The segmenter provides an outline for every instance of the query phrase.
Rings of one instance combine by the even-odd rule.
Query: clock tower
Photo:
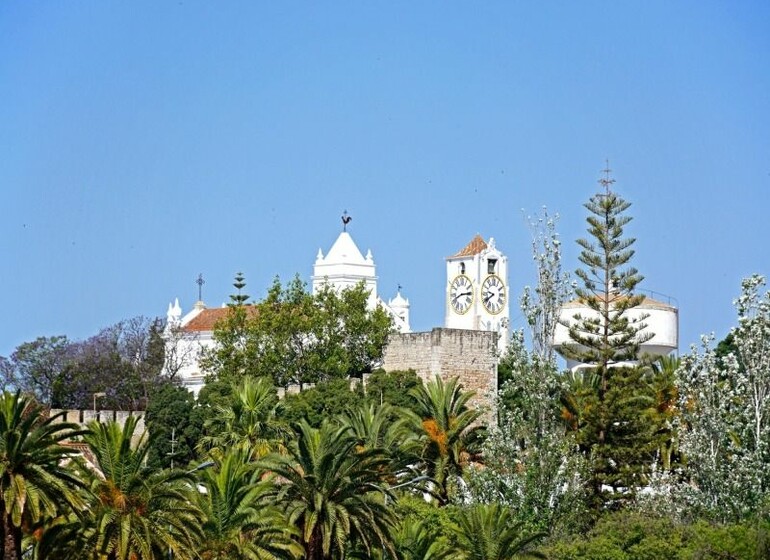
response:
[[[498,333],[498,350],[502,354],[507,346],[509,331],[509,296],[507,258],[497,249],[493,237],[487,243],[480,235],[476,235],[467,246],[457,253],[447,258],[447,270],[445,320],[445,328],[491,331]]]

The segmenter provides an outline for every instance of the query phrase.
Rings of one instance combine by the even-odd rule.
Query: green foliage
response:
[[[512,374],[499,393],[498,424],[490,428],[483,452],[484,467],[471,470],[467,476],[471,498],[476,502],[506,505],[517,522],[521,522],[526,530],[534,532],[545,531],[560,534],[581,529],[585,525],[586,515],[584,488],[585,464],[572,439],[565,434],[556,401],[559,393],[560,376],[553,361],[546,361],[538,355],[525,350],[522,332],[514,332],[503,361],[509,364]]]
[[[47,417],[42,407],[30,397],[4,392],[0,397],[0,535],[3,543],[5,559],[14,560],[22,558],[22,533],[72,508],[79,509],[82,505],[78,491],[82,484],[75,474],[64,465],[65,461],[73,455],[73,450],[62,445],[63,441],[80,433],[73,424],[58,422],[59,417]]]
[[[232,305],[226,319],[214,329],[218,347],[204,356],[203,365],[207,371],[223,379],[238,379],[246,375],[270,377],[277,386],[284,387],[294,383],[314,383],[333,378],[358,377],[371,370],[381,358],[384,345],[392,326],[390,317],[379,307],[369,311],[367,304],[369,293],[363,284],[337,293],[328,285],[315,294],[310,294],[299,277],[295,278],[284,287],[277,278],[264,301],[248,307],[239,298],[237,304]]]
[[[532,544],[544,537],[545,533],[526,534],[523,530],[523,524],[516,522],[508,509],[495,504],[489,505],[478,504],[473,506],[459,509],[457,518],[459,550],[458,557],[464,560],[507,560],[516,556],[542,558],[544,557],[532,549]]]
[[[416,405],[414,399],[411,395],[412,390],[423,384],[414,370],[386,372],[380,369],[373,372],[366,380],[366,401],[378,404],[385,403],[416,412]]]
[[[332,379],[303,390],[295,394],[288,394],[282,399],[277,414],[280,419],[288,424],[293,424],[304,420],[314,427],[319,427],[324,420],[332,418],[354,409],[363,401],[363,389],[358,385],[351,391],[350,381],[346,379]]]
[[[563,402],[577,441],[590,466],[590,479],[591,505],[596,512],[605,507],[615,508],[635,498],[636,490],[647,483],[654,455],[654,431],[645,417],[645,411],[654,405],[654,397],[641,367],[621,365],[639,359],[639,346],[654,334],[645,331],[644,316],[629,317],[629,312],[643,302],[643,296],[633,294],[634,290],[643,277],[629,263],[634,253],[631,247],[635,240],[623,237],[623,228],[632,219],[624,214],[630,204],[608,189],[606,193],[594,195],[585,206],[589,210],[588,231],[593,241],[579,238],[578,243],[582,250],[578,259],[586,267],[575,272],[582,283],[575,291],[581,304],[591,310],[587,315],[576,314],[566,323],[571,341],[560,349],[565,356],[589,366],[575,375],[576,386],[567,386]]]
[[[297,426],[297,438],[290,442],[285,455],[275,455],[265,462],[265,467],[282,480],[273,489],[276,502],[283,508],[290,522],[298,528],[306,560],[321,560],[337,558],[350,548],[358,548],[371,557],[373,551],[384,549],[391,554],[395,553],[391,534],[396,520],[392,509],[385,504],[390,492],[382,485],[388,476],[389,457],[380,449],[357,449],[359,441],[348,429],[328,422],[315,429],[304,421]]]
[[[435,553],[445,550],[453,552],[457,550],[459,546],[457,538],[459,531],[456,520],[456,506],[439,507],[435,502],[427,502],[421,494],[408,493],[399,497],[393,509],[401,520],[402,526],[415,525],[419,523],[426,538],[429,542],[434,541],[440,544]]]
[[[200,536],[201,513],[191,500],[192,478],[182,470],[155,470],[145,466],[149,449],[146,438],[136,434],[136,416],[128,418],[122,427],[113,422],[103,424],[92,422],[84,439],[97,463],[99,473],[92,469],[82,469],[81,476],[88,481],[89,490],[85,495],[87,506],[78,514],[50,527],[44,534],[39,544],[39,557],[48,558],[107,560],[149,560],[166,556],[171,552],[176,559],[194,559]]]
[[[185,466],[198,457],[195,448],[202,434],[203,427],[200,415],[193,414],[196,407],[194,395],[185,388],[169,383],[161,384],[151,395],[145,415],[145,421],[150,437],[148,457],[148,465],[154,469],[167,468],[173,466]]]
[[[438,375],[433,382],[413,388],[410,394],[415,400],[417,414],[410,418],[412,429],[419,438],[419,457],[426,473],[436,485],[435,494],[440,504],[447,504],[451,496],[456,493],[458,483],[472,459],[481,451],[481,442],[484,429],[477,421],[481,418],[481,411],[468,408],[468,402],[475,393],[463,391],[456,377],[445,384]]]
[[[299,556],[301,549],[295,539],[298,535],[295,529],[287,524],[286,520],[268,498],[272,485],[272,481],[262,480],[264,474],[250,460],[252,453],[248,448],[230,449],[212,468],[201,471],[200,482],[206,491],[197,493],[197,502],[204,515],[203,538],[200,556],[203,560],[291,559]]]
[[[584,535],[574,535],[552,542],[542,549],[548,558],[555,560],[656,560],[664,558],[668,560],[692,560],[715,559],[758,560],[768,557],[761,544],[760,533],[770,530],[770,524],[712,525],[702,521],[692,524],[681,524],[669,518],[646,516],[629,512],[623,512],[603,516],[592,530]]]
[[[242,291],[246,285],[244,274],[240,272],[235,274],[235,279],[233,285],[236,289],[237,293],[230,296],[231,302],[230,306],[237,306],[244,305],[248,301],[249,297],[247,294],[242,293]]]
[[[200,443],[200,447],[207,450],[211,456],[220,456],[229,449],[247,449],[256,458],[283,447],[282,441],[289,433],[288,427],[276,418],[276,408],[278,404],[277,394],[269,379],[265,378],[254,379],[246,376],[236,387],[234,394],[226,401],[214,406],[213,412],[206,421],[204,428],[205,434]]]

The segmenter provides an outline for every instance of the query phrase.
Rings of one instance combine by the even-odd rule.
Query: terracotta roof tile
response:
[[[219,307],[217,308],[206,308],[183,327],[182,331],[193,332],[200,332],[213,331],[218,322],[225,319],[231,307]],[[256,312],[256,307],[247,304],[246,308],[248,316],[253,316]]]
[[[487,243],[484,240],[478,233],[461,251],[449,258],[472,256],[480,253],[488,247]]]

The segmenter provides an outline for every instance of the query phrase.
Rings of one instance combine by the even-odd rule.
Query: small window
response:
[[[488,274],[492,274],[496,273],[496,269],[497,259],[488,259]]]
[[[465,263],[460,263],[460,274],[465,274],[466,270],[465,269]]]

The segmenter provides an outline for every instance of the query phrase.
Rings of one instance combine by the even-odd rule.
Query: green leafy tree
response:
[[[314,427],[318,427],[327,419],[336,417],[359,406],[364,398],[363,391],[359,385],[351,389],[350,381],[346,379],[332,379],[323,382],[294,394],[287,394],[281,402],[277,413],[280,419],[290,425],[304,420]]]
[[[583,491],[584,461],[575,451],[574,441],[565,435],[558,402],[562,375],[558,372],[552,341],[562,306],[572,291],[568,276],[561,269],[561,245],[556,229],[556,219],[545,212],[529,222],[533,235],[532,254],[537,270],[537,283],[534,288],[526,287],[521,300],[521,310],[526,318],[532,343],[530,351],[525,347],[525,332],[514,331],[498,370],[508,379],[503,381],[498,396],[498,423],[491,428],[483,450],[485,468],[472,470],[468,476],[472,500],[483,503],[497,503],[507,506],[517,522],[521,522],[528,531],[558,533],[578,529],[584,516]]]
[[[165,470],[157,471],[145,466],[149,448],[143,435],[132,445],[136,427],[136,416],[127,419],[123,427],[114,422],[103,424],[92,422],[84,438],[101,472],[85,471],[90,477],[87,508],[68,521],[54,525],[45,534],[39,545],[39,554],[44,558],[88,559],[95,560],[148,560],[170,556],[182,560],[195,558],[200,537],[201,513],[191,500],[193,479],[189,474],[179,470]]]
[[[203,532],[203,542],[200,553],[201,560],[265,560],[298,558],[302,551],[296,539],[296,530],[291,527],[273,504],[267,498],[273,482],[262,480],[264,473],[251,461],[252,451],[245,447],[229,449],[212,468],[201,471],[200,482],[206,491],[198,493],[198,503],[204,515]]]
[[[416,412],[414,400],[410,395],[411,391],[423,383],[414,370],[399,371],[399,370],[386,372],[380,369],[375,371],[366,378],[365,386],[366,400],[371,403],[380,404],[387,403],[399,408],[411,410]]]
[[[9,356],[14,370],[14,379],[17,389],[33,393],[40,402],[50,403],[54,386],[70,357],[70,343],[66,336],[55,336],[51,337],[40,337],[33,341],[23,343]]]
[[[643,412],[651,406],[652,396],[641,367],[622,364],[636,361],[639,357],[639,346],[653,335],[645,330],[644,315],[631,315],[631,311],[643,302],[644,297],[633,292],[643,277],[629,264],[634,254],[632,247],[635,239],[624,237],[624,228],[632,218],[624,214],[631,204],[609,189],[612,180],[603,179],[606,192],[594,195],[585,206],[588,210],[588,231],[592,239],[578,239],[581,250],[579,260],[586,267],[575,272],[582,284],[575,289],[579,301],[590,310],[587,314],[576,314],[566,324],[571,342],[560,349],[565,356],[587,365],[583,373],[597,379],[595,392],[585,398],[586,407],[580,412],[580,426],[575,433],[581,449],[589,460],[591,476],[589,482],[592,506],[596,511],[606,506],[615,507],[635,497],[635,490],[646,483],[654,451],[652,432]]]
[[[156,469],[187,465],[197,458],[196,447],[202,435],[203,426],[200,415],[195,414],[196,405],[194,396],[188,389],[170,383],[160,384],[151,395],[145,415],[145,422],[149,435],[148,465]]]
[[[412,390],[411,395],[415,399],[417,414],[412,421],[412,429],[419,439],[419,456],[427,474],[436,484],[435,494],[439,503],[443,505],[449,502],[452,492],[457,486],[472,458],[481,451],[481,435],[484,429],[478,422],[482,415],[481,411],[469,408],[468,403],[475,393],[464,391],[456,377],[445,383],[439,376],[425,386],[421,385]]]
[[[246,306],[237,297],[228,316],[215,330],[216,348],[204,356],[204,368],[223,379],[237,379],[245,375],[270,377],[277,386],[284,387],[294,383],[309,384],[333,378],[358,377],[372,370],[381,359],[384,345],[392,324],[391,319],[384,310],[378,307],[372,310],[368,308],[368,292],[363,284],[337,293],[331,286],[325,286],[316,294],[310,294],[298,276],[284,286],[276,279],[264,300],[252,306]]]
[[[388,477],[388,456],[380,449],[357,450],[358,440],[348,429],[326,422],[319,428],[314,428],[302,421],[297,427],[297,439],[290,442],[286,454],[275,456],[265,463],[266,468],[278,476],[273,492],[275,501],[282,507],[290,522],[298,529],[306,560],[324,560],[342,557],[348,550],[363,550],[369,558],[377,550],[386,550],[389,554],[394,555],[392,532],[396,521],[393,510],[385,503],[389,493],[383,483]]]
[[[767,507],[770,483],[767,465],[770,460],[770,291],[759,293],[765,281],[763,277],[755,275],[742,281],[742,294],[735,301],[739,324],[731,330],[733,349],[721,355],[713,348],[713,337],[703,337],[703,350],[692,349],[691,353],[682,357],[682,366],[677,370],[679,401],[682,419],[680,431],[680,446],[686,462],[686,471],[690,483],[676,488],[678,499],[702,514],[724,521],[738,520],[761,512]]]
[[[490,428],[483,450],[484,468],[470,470],[468,477],[470,493],[475,502],[505,504],[527,531],[559,534],[576,530],[583,526],[586,512],[584,487],[585,461],[577,451],[573,439],[566,434],[557,404],[561,377],[554,362],[543,362],[539,356],[526,350],[522,332],[514,332],[504,359],[509,363],[513,374],[500,391],[498,423]]]
[[[47,417],[45,410],[30,397],[4,392],[0,397],[0,514],[2,518],[0,529],[3,545],[3,557],[7,560],[17,560],[22,558],[22,540],[25,530],[31,529],[72,509],[79,509],[82,503],[78,493],[83,484],[74,472],[63,464],[74,455],[74,450],[63,445],[64,441],[79,434],[76,425],[60,422],[60,416]]]

